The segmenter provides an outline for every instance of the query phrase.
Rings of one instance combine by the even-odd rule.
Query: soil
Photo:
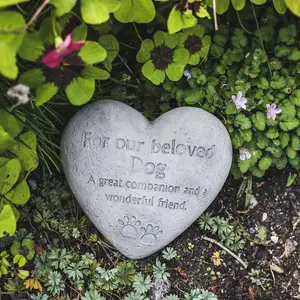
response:
[[[208,237],[218,241],[217,236],[201,229],[196,223],[188,229],[170,245],[176,250],[180,258],[167,263],[170,273],[171,289],[169,293],[182,296],[184,292],[189,292],[193,289],[205,289],[213,292],[217,295],[219,300],[289,300],[300,299],[300,180],[290,187],[286,187],[287,178],[290,172],[296,172],[292,170],[272,172],[263,178],[254,180],[252,193],[258,204],[250,210],[243,210],[244,198],[237,200],[237,193],[242,180],[233,180],[230,176],[219,194],[207,211],[211,212],[213,216],[218,216],[237,221],[241,224],[251,237],[247,242],[243,250],[233,252],[249,265],[246,269],[232,256],[223,250],[217,245],[202,239]],[[137,262],[140,269],[147,268],[154,263],[157,256],[162,257],[160,252]],[[265,226],[267,230],[267,240],[263,243],[251,242],[257,240],[256,236],[260,226]],[[100,251],[96,250],[98,259],[102,258],[104,263],[110,263],[114,253],[110,250],[110,255],[100,247]],[[252,269],[260,271],[257,280],[265,281],[263,288],[252,282],[249,274]],[[220,251],[223,261],[220,266],[215,266],[211,259],[215,251]],[[86,252],[88,246],[83,243],[78,251],[79,255]],[[40,238],[40,243],[46,245],[48,240]],[[97,233],[95,226],[90,226],[91,232]],[[78,217],[84,215],[79,210],[79,206],[75,205],[78,209]],[[15,295],[12,299],[23,299],[23,295],[19,298]],[[189,247],[190,242],[194,247]],[[129,292],[124,290],[124,294]]]
[[[225,252],[220,252],[223,262],[221,266],[214,266],[211,260],[213,253],[221,250],[218,246],[200,238],[205,236],[217,239],[217,237],[202,230],[195,224],[186,231],[176,240],[172,244],[180,256],[178,263],[180,270],[172,285],[176,294],[176,289],[186,291],[195,288],[202,288],[210,290],[217,294],[219,300],[260,300],[283,300],[300,299],[300,184],[296,183],[290,187],[286,187],[289,170],[285,171],[271,173],[262,179],[254,180],[253,185],[253,195],[258,202],[256,206],[248,211],[244,211],[240,208],[236,195],[241,182],[229,179],[209,209],[214,215],[223,216],[240,222],[248,233],[255,236],[259,227],[263,225],[268,229],[267,241],[261,245],[249,242],[242,251],[236,252],[248,265],[247,270],[234,258]],[[269,286],[262,288],[252,283],[248,274],[252,269],[260,270],[260,278],[268,278]],[[210,266],[217,275],[213,275],[206,270]],[[188,243],[194,244],[194,249],[189,249]],[[269,266],[273,265],[273,271]]]

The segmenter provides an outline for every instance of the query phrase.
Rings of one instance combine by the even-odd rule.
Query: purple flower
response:
[[[192,79],[192,76],[190,72],[188,71],[190,70],[185,70],[184,73],[184,75],[187,79],[188,81],[191,77]]]
[[[233,100],[236,107],[236,109],[241,109],[239,108],[246,109],[246,107],[247,99],[244,97],[242,97],[242,92],[237,92],[239,93],[235,96],[236,95],[232,95],[232,100]]]
[[[251,158],[251,154],[247,148],[241,148],[239,149],[240,157],[239,156],[240,160],[243,160]]]
[[[267,118],[274,120],[276,119],[276,115],[280,113],[281,113],[281,109],[280,108],[276,108],[276,104],[274,102],[272,105],[268,104],[266,105],[267,111]]]

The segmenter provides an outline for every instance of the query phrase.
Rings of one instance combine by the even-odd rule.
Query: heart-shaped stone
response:
[[[98,229],[114,247],[126,256],[133,259],[143,258],[155,252],[169,243],[191,225],[205,210],[217,195],[228,175],[232,159],[232,148],[229,135],[222,123],[213,115],[198,108],[188,107],[176,108],[164,114],[154,121],[149,121],[136,110],[120,102],[109,100],[103,100],[91,104],[82,109],[72,118],[64,132],[61,147],[62,164],[68,181],[72,190],[84,211]]]

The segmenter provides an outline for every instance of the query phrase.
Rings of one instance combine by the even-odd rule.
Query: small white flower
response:
[[[26,104],[28,101],[29,103],[29,94],[30,90],[28,86],[21,84],[19,84],[12,87],[7,91],[7,95],[11,98],[18,100],[19,104]]]

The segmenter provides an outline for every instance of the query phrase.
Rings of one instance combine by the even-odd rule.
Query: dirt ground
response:
[[[289,170],[271,173],[263,179],[253,181],[253,194],[257,201],[257,205],[248,211],[241,211],[236,195],[240,182],[229,179],[224,186],[217,198],[208,210],[217,215],[236,220],[242,223],[245,229],[251,236],[255,236],[259,227],[263,225],[268,229],[267,239],[264,245],[247,242],[246,246],[242,251],[236,252],[248,265],[246,271],[241,264],[230,255],[222,252],[221,256],[223,260],[222,266],[214,266],[211,261],[211,257],[215,251],[221,250],[218,246],[204,240],[200,236],[205,236],[217,239],[217,237],[201,230],[196,224],[192,226],[175,241],[172,245],[180,255],[179,265],[181,269],[177,279],[173,283],[174,292],[178,290],[188,291],[193,288],[204,288],[215,292],[220,300],[260,300],[283,300],[300,299],[300,186],[299,182],[290,187],[286,187]],[[252,283],[248,274],[252,268],[261,272],[259,278],[265,279],[264,289]],[[212,276],[211,271],[206,271],[209,266],[216,273]],[[194,248],[189,250],[188,243],[194,244]],[[181,272],[185,276],[180,276]]]

